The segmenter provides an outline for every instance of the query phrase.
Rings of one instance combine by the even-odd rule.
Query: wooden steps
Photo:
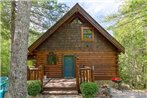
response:
[[[76,83],[75,79],[52,79],[46,83],[45,84],[43,88],[42,94],[57,95],[77,95],[78,93],[76,85]]]

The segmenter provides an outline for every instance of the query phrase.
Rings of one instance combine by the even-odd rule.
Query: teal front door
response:
[[[64,58],[64,65],[63,69],[64,67],[64,71],[63,74],[64,72],[64,77],[67,78],[73,78],[74,76],[74,56],[72,55],[65,55]]]

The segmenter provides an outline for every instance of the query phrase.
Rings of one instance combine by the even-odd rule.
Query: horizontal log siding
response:
[[[94,79],[97,80],[104,80],[111,79],[113,77],[117,76],[117,54],[114,52],[84,52],[76,51],[72,51],[68,50],[70,51],[54,51],[54,52],[57,56],[57,64],[55,65],[48,65],[47,62],[47,56],[50,51],[38,51],[37,54],[37,64],[40,65],[44,65],[45,67],[45,73],[48,77],[53,78],[58,78],[63,77],[63,56],[68,54],[71,55],[71,54],[75,56],[76,58],[76,64],[79,65],[94,65]]]
[[[77,64],[79,65],[83,64],[81,65],[92,65],[90,66],[94,65],[94,79],[97,80],[107,80],[117,76],[117,54],[113,52],[84,52],[76,54],[78,55]]]
[[[57,64],[55,65],[48,65],[47,62],[47,57],[49,52],[45,51],[39,51],[39,53],[38,51],[36,55],[37,65],[43,65],[44,67],[44,75],[46,75],[51,78],[58,78],[62,77],[63,73],[62,68],[63,70],[62,61],[62,55],[57,53],[56,55],[57,57]]]

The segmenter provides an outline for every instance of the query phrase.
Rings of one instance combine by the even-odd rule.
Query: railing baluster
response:
[[[29,68],[28,66],[27,71],[28,71],[27,74],[27,79],[30,80],[40,80],[43,87],[43,82],[44,70],[42,66],[37,67],[39,68]]]
[[[85,70],[85,82],[88,82],[87,77],[87,71],[89,70]]]
[[[79,76],[80,80],[79,78],[80,82],[80,83],[85,82],[93,82],[94,80],[93,69],[94,71],[94,66],[89,66],[91,67],[87,66],[84,66],[84,68],[79,68]]]
[[[91,72],[91,70],[89,70],[89,82],[92,81]]]

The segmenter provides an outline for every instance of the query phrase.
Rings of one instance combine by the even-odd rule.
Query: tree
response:
[[[111,29],[114,33],[113,34],[116,39],[125,47],[125,54],[121,54],[119,60],[120,68],[119,66],[120,74],[121,78],[123,78],[124,82],[128,83],[131,87],[140,88],[145,88],[146,86],[147,77],[145,76],[147,73],[145,70],[147,67],[147,49],[146,51],[147,45],[146,34],[146,30],[147,12],[147,6],[146,8],[147,1],[145,0],[125,0],[125,2],[120,8],[119,12],[115,14],[108,16],[106,19],[107,22],[113,21],[113,24],[107,29]]]
[[[30,45],[39,37],[52,25],[61,17],[62,17],[65,12],[67,12],[69,7],[68,8],[65,4],[59,3],[58,4],[56,0],[37,1],[33,0],[32,3],[30,15],[30,21],[29,36],[29,40],[28,44]],[[1,75],[8,75],[9,67],[8,68],[9,63],[9,59],[10,55],[9,56],[10,40],[10,24],[11,6],[11,2],[7,0],[2,0],[0,4],[0,12],[1,10],[0,16],[2,16],[0,20],[0,24],[2,29],[1,30],[1,63],[1,67],[2,71]]]
[[[12,15],[11,16],[11,60],[10,64],[9,85],[9,94],[10,98],[24,98],[27,94],[27,84],[26,86],[27,78],[27,68],[26,64],[28,49],[28,38],[29,26],[30,18],[29,20],[30,14],[30,2],[28,1],[16,1],[18,2],[12,1],[11,4],[12,4],[11,11]],[[17,11],[16,9],[17,6]]]

